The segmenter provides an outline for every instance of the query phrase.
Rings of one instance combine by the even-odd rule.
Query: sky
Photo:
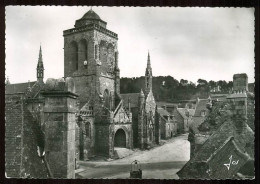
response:
[[[147,62],[147,54],[149,49],[153,72],[153,76],[165,76],[169,75],[178,80],[184,79],[195,82],[200,78],[203,79],[216,81],[221,80],[232,81],[233,74],[238,73],[247,73],[249,82],[254,82],[254,8],[204,8],[146,7],[95,7],[91,7],[107,24],[108,29],[118,34],[119,65],[121,73],[121,77],[137,77],[144,76]],[[64,76],[64,57],[63,48],[64,44],[63,31],[69,29],[73,28],[76,20],[81,18],[90,8],[86,6],[75,6],[71,7],[65,6],[7,6],[6,11],[6,76],[8,76],[11,83],[18,83],[36,80],[36,69],[38,58],[40,44],[42,47],[42,52],[45,71],[45,76],[44,81],[48,78],[59,78]]]

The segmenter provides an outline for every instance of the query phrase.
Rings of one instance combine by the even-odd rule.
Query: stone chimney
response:
[[[233,77],[233,90],[232,92],[227,98],[231,104],[231,111],[233,116],[232,118],[235,123],[236,128],[238,133],[241,133],[246,125],[247,117],[247,93],[248,89],[247,80],[247,75],[245,74],[235,74]]]
[[[239,74],[234,74],[233,77],[233,91],[239,92],[240,91],[248,91],[248,78],[247,74],[243,73]]]

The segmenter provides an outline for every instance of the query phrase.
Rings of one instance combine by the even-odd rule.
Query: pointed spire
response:
[[[38,61],[38,65],[41,63],[43,63],[42,58],[42,51],[41,46],[40,44],[39,56]]]
[[[42,56],[42,52],[41,45],[40,46],[39,55],[38,59],[37,68],[37,81],[42,82],[43,82],[44,73],[44,69]]]
[[[150,58],[150,54],[148,49],[148,56],[147,63],[147,67],[151,67]]]

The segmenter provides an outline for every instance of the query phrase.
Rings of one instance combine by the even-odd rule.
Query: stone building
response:
[[[177,121],[173,114],[170,113],[165,109],[161,107],[158,107],[157,109],[159,116],[160,133],[161,139],[167,139],[172,138],[172,137],[177,135]]]
[[[178,133],[187,133],[189,130],[189,128],[192,123],[193,118],[195,111],[194,109],[184,108],[176,108],[178,107],[174,108],[173,113],[176,119],[178,125],[176,126],[178,127],[177,130]]]
[[[204,122],[196,129],[192,129],[189,135],[189,140],[191,143],[191,148],[195,145],[196,149],[191,150],[191,158],[177,174],[182,179],[194,178],[215,179],[249,178],[253,178],[255,174],[254,171],[254,132],[247,124],[255,120],[248,117],[248,109],[252,104],[248,103],[248,100],[253,100],[251,95],[249,98],[247,91],[247,83],[245,82],[241,83],[236,81],[246,81],[246,74],[234,74],[233,92],[227,97],[227,100],[213,103],[212,107]]]
[[[121,94],[124,103],[132,113],[133,123],[133,142],[134,147],[138,147],[142,149],[149,147],[153,144],[159,143],[160,136],[160,132],[159,119],[157,121],[155,120],[156,110],[156,103],[153,95],[152,88],[152,70],[150,58],[150,54],[148,53],[147,65],[145,73],[145,80],[144,89],[141,89],[141,93],[133,93]]]

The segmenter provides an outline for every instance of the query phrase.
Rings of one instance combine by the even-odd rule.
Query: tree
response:
[[[199,84],[197,85],[204,86],[208,84],[208,82],[206,80],[202,79],[198,79],[197,83]]]
[[[188,84],[188,80],[181,79],[180,82],[181,85],[183,86],[187,86]]]
[[[217,83],[214,81],[210,80],[209,83],[209,85],[211,89],[217,86]]]

